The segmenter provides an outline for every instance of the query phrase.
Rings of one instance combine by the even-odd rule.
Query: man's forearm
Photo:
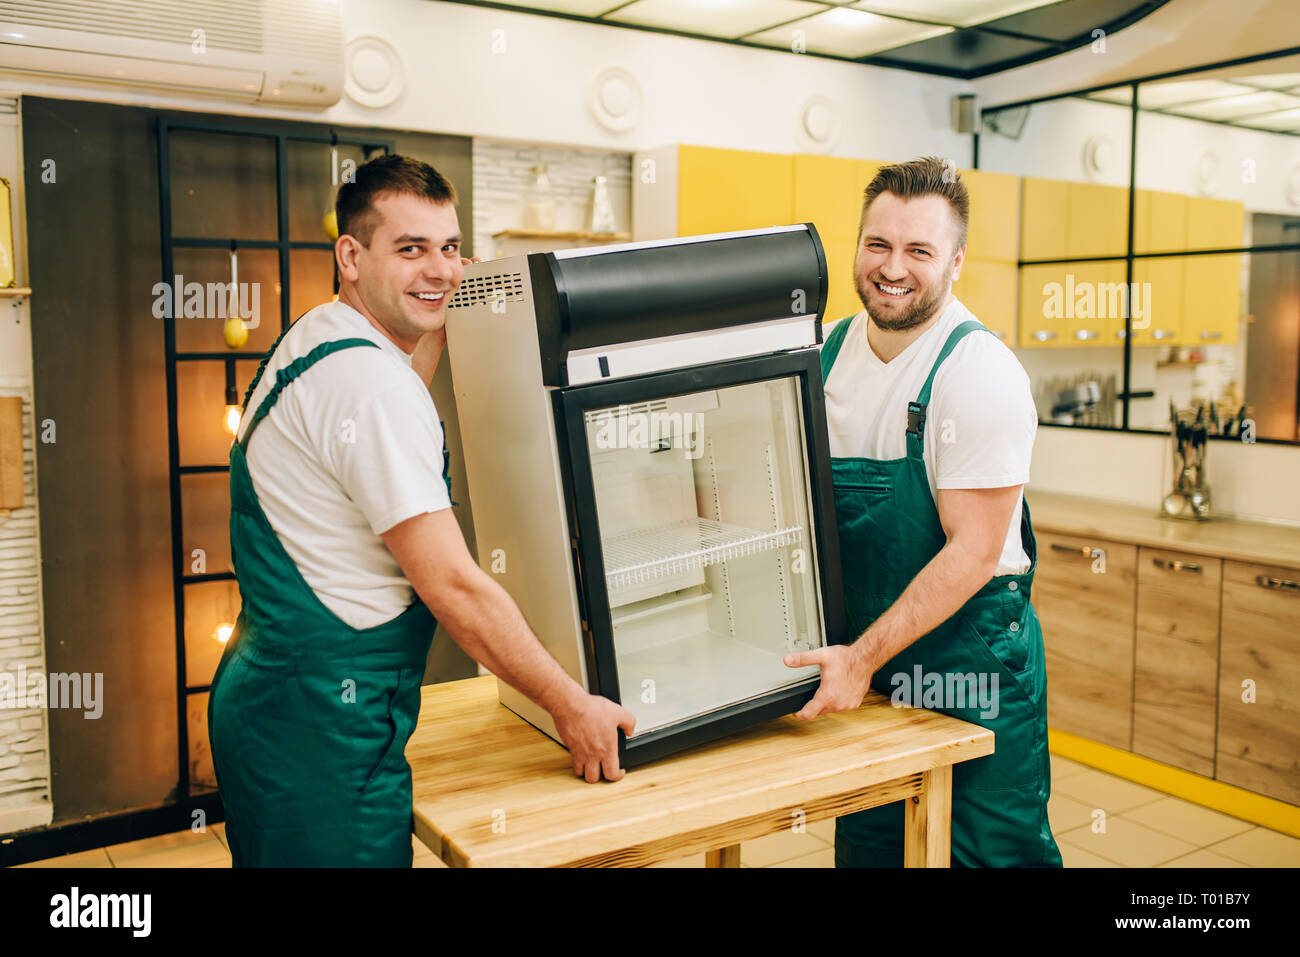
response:
[[[500,585],[484,576],[451,591],[437,615],[459,646],[469,655],[541,707],[552,713],[571,701],[582,689],[544,648],[531,630],[514,602]]]
[[[991,578],[997,564],[986,556],[976,555],[951,540],[916,576],[895,602],[858,638],[853,647],[869,657],[878,668],[908,646],[953,616]]]

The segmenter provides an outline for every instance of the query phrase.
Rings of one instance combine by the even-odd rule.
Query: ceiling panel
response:
[[[803,30],[808,51],[857,58],[952,32],[951,27],[914,23],[847,8],[838,8],[773,29],[749,35],[745,39],[767,45],[789,48],[794,30]]]
[[[1300,108],[1239,120],[1235,125],[1261,129],[1277,131],[1300,132]]]
[[[870,62],[939,72],[940,67],[950,64],[954,73],[969,70],[978,71],[987,66],[1053,49],[1049,45],[1039,42],[967,30],[946,35],[911,44],[872,58]]]
[[[539,11],[561,13],[590,17],[596,17],[620,5],[620,0],[510,0],[511,5],[535,9]]]
[[[1143,2],[1136,0],[1064,0],[1058,3],[1017,14],[983,25],[988,28],[1060,42],[1082,37],[1091,42],[1094,30],[1102,28],[1112,33],[1114,23],[1139,18],[1162,4],[1162,0]]]
[[[611,13],[605,18],[612,21],[631,23],[671,30],[729,38],[735,38],[788,21],[804,18],[825,11],[823,4],[801,0],[639,0]]]
[[[1262,91],[1223,97],[1202,103],[1179,105],[1168,110],[1181,115],[1210,120],[1225,121],[1287,110],[1300,107],[1300,97],[1274,91]]]
[[[1056,3],[1062,0],[858,0],[852,6],[872,12],[890,14],[912,19],[933,21],[956,26],[969,26]]]
[[[1233,96],[1248,92],[1238,85],[1219,80],[1183,80],[1139,85],[1139,107],[1146,109],[1173,109],[1179,105],[1213,100],[1227,96]]]

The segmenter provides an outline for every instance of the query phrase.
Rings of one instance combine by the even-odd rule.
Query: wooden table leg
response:
[[[904,867],[949,867],[951,848],[951,791],[952,769],[950,764],[921,773],[922,792],[905,802]]]
[[[738,843],[707,852],[705,866],[709,868],[740,868],[741,847]]]

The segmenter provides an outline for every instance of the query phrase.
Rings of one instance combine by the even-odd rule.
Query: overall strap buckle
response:
[[[913,401],[908,403],[907,427],[906,432],[915,435],[918,439],[923,437],[923,433],[926,415],[927,404]]]

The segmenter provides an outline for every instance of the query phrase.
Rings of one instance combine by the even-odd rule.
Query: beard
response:
[[[878,281],[890,285],[883,278],[877,275],[866,277],[855,275],[855,282],[857,293],[867,313],[876,326],[884,331],[899,332],[915,328],[930,319],[942,302],[946,299],[951,283],[937,284],[928,287],[914,286],[915,297],[913,303],[902,312],[886,313],[872,308],[871,296],[884,297],[883,293],[876,289],[874,283]]]

